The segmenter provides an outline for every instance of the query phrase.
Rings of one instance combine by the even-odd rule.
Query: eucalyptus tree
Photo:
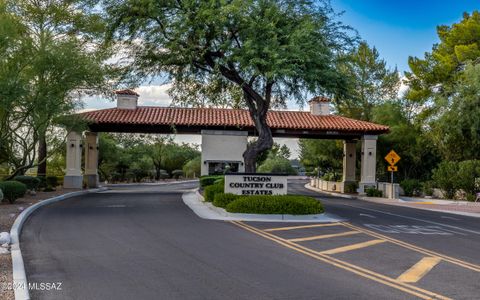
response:
[[[338,54],[351,44],[353,40],[349,28],[338,22],[335,14],[327,1],[293,0],[173,0],[163,1],[151,0],[103,0],[103,4],[109,17],[110,31],[110,40],[128,46],[131,60],[130,71],[131,78],[142,78],[152,75],[167,74],[173,85],[211,85],[220,84],[222,88],[204,89],[208,100],[231,90],[242,96],[240,106],[247,107],[259,138],[249,145],[243,155],[247,172],[255,172],[255,157],[273,146],[272,133],[267,123],[267,113],[271,107],[285,104],[287,99],[293,98],[301,103],[311,94],[339,94],[345,91],[345,79],[335,70],[335,61]],[[194,105],[196,100],[188,97],[187,103]]]

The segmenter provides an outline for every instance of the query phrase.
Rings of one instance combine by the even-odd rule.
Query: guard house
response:
[[[243,153],[247,146],[247,137],[257,135],[248,110],[238,109],[138,106],[139,94],[129,89],[116,92],[118,107],[87,112],[79,115],[88,121],[89,132],[85,132],[85,176],[90,187],[98,186],[97,162],[98,158],[97,132],[109,132],[175,134],[200,134],[202,138],[202,159],[201,174],[206,175],[221,172],[228,168],[229,172],[244,172]],[[388,132],[389,128],[385,126],[330,114],[330,99],[323,97],[315,97],[309,101],[310,111],[268,111],[267,120],[274,137],[282,137],[324,139],[340,139],[344,141],[343,182],[356,182],[356,143],[360,142],[362,146],[360,180],[359,184],[361,193],[365,186],[375,185],[376,181],[376,144],[378,135]],[[70,132],[67,137],[67,150],[65,188],[80,188],[83,179],[81,171],[82,133]]]

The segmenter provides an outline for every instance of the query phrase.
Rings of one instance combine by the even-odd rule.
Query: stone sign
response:
[[[224,192],[239,195],[283,195],[287,194],[287,175],[253,174],[246,174],[238,173],[236,174],[229,174],[225,175],[225,183]]]

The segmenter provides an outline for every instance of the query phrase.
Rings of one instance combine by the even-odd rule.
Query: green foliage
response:
[[[41,181],[39,178],[30,176],[16,176],[15,178],[14,176],[14,181],[20,182],[26,185],[27,189],[30,190],[36,190],[39,186],[41,182]]]
[[[201,157],[199,156],[196,157],[190,160],[184,165],[183,170],[184,174],[186,178],[190,178],[199,177],[201,173]]]
[[[326,172],[322,177],[323,180],[328,181],[335,181],[335,182],[340,180],[341,178],[340,174],[333,172]]]
[[[371,48],[366,42],[361,42],[358,46],[345,55],[338,65],[339,70],[348,80],[348,93],[346,97],[334,99],[338,111],[343,115],[357,119],[371,121],[372,119],[372,111],[375,106],[387,100],[396,99],[400,83],[399,73],[396,69],[391,70],[387,69],[385,60],[380,59],[378,51],[375,47]]]
[[[458,171],[457,176],[458,188],[464,191],[468,195],[473,195],[477,192],[480,192],[479,179],[480,181],[480,160],[465,160],[467,161],[462,161],[458,163]]]
[[[233,213],[245,213],[268,214],[290,214],[294,215],[315,214],[322,213],[324,210],[320,202],[311,197],[291,195],[275,195],[271,196],[245,196],[237,199],[228,204],[226,210]]]
[[[204,188],[211,185],[215,184],[216,181],[223,178],[223,176],[203,176],[199,179],[200,187],[203,188]]]
[[[366,189],[366,193],[368,197],[383,197],[383,192],[373,187],[370,187]]]
[[[184,175],[183,170],[173,170],[172,173],[172,177],[176,179],[178,179]]]
[[[418,103],[424,103],[439,95],[445,96],[450,95],[455,93],[452,87],[458,76],[462,71],[464,65],[471,61],[477,60],[480,56],[480,35],[478,34],[480,26],[480,14],[477,10],[470,14],[465,13],[462,20],[458,23],[449,26],[445,25],[437,26],[437,33],[441,43],[433,45],[431,53],[425,53],[424,59],[413,57],[409,57],[409,65],[412,72],[406,72],[407,82],[410,88],[407,94],[407,98]],[[432,110],[427,111],[427,115],[438,110],[442,109],[444,105],[438,101]]]
[[[455,196],[455,193],[458,188],[457,173],[458,175],[458,163],[451,161],[442,161],[438,166],[433,172],[432,178],[437,186],[445,193],[446,198],[451,199]]]
[[[444,112],[441,116],[432,122],[432,138],[435,145],[442,155],[447,160],[463,160],[480,159],[480,117],[480,96],[480,64],[475,65],[468,64],[463,72],[454,85],[455,94],[448,99],[444,99],[445,102],[450,102],[449,109]]]
[[[427,196],[433,196],[435,185],[436,184],[432,181],[427,181],[422,183],[422,189],[423,193]]]
[[[358,183],[354,182],[349,182],[345,184],[344,191],[346,193],[357,193],[358,185]]]
[[[4,182],[0,182],[0,188],[2,191],[5,199],[9,201],[12,205],[15,201],[15,200],[24,196],[27,190],[27,186],[23,183],[18,181],[2,181]]]
[[[205,187],[204,192],[204,197],[205,201],[211,202],[213,201],[216,194],[225,192],[224,191],[224,185],[220,184],[215,184]]]
[[[296,170],[292,167],[291,163],[288,159],[280,157],[277,157],[273,158],[268,158],[263,164],[259,166],[258,171],[258,172],[263,173],[281,173],[285,174],[294,175],[296,174]]]
[[[321,173],[330,172],[334,171],[338,173],[340,172],[342,166],[343,152],[343,146],[341,141],[327,140],[303,139],[299,139],[300,157],[300,162],[310,171],[312,171],[319,167]]]
[[[229,193],[216,193],[214,197],[213,204],[218,207],[226,208],[229,203],[239,198],[240,196]]]
[[[419,180],[413,179],[406,179],[402,181],[401,180],[400,184],[406,196],[418,196],[420,193],[422,186]]]

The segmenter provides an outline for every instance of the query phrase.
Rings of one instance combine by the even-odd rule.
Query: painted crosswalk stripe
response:
[[[365,242],[350,245],[319,252],[322,254],[326,254],[328,255],[335,254],[345,252],[359,249],[371,246],[385,242],[385,240],[381,240],[377,239],[376,240],[372,240]]]
[[[298,238],[288,239],[288,241],[293,242],[298,242],[315,240],[322,239],[337,237],[343,236],[347,236],[361,233],[357,231],[348,231],[346,232],[339,233],[333,234],[329,234],[313,236],[308,237]]]
[[[306,225],[296,226],[282,227],[276,228],[264,229],[264,231],[269,232],[278,231],[282,231],[299,229],[310,228],[321,227],[338,226],[342,226],[342,224],[340,223],[326,223],[322,224],[318,224]]]
[[[408,283],[413,283],[417,282],[422,278],[434,267],[442,260],[438,257],[424,257],[418,262],[413,266],[398,277],[397,280]]]

